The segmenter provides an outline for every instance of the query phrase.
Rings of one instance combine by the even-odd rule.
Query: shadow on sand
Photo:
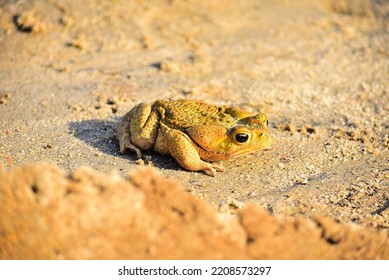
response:
[[[71,122],[69,125],[69,132],[82,141],[104,153],[112,156],[119,157],[130,160],[133,164],[137,159],[135,154],[130,152],[123,154],[119,153],[119,143],[116,137],[116,130],[119,120],[115,121],[110,120],[92,119],[94,120],[89,120],[77,122]],[[142,156],[151,156],[151,160],[154,166],[160,169],[164,169],[181,170],[178,164],[172,157],[163,156],[153,152],[143,151]]]

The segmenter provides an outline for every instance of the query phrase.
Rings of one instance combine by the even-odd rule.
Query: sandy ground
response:
[[[213,178],[200,172],[186,172],[171,158],[150,152],[152,165],[164,176],[179,182],[182,189],[203,201],[211,213],[244,215],[239,213],[254,206],[275,216],[296,219],[307,219],[324,216],[345,226],[359,225],[362,229],[373,230],[388,237],[389,218],[389,5],[387,1],[374,0],[338,1],[289,1],[285,0],[267,1],[168,1],[48,0],[14,1],[0,0],[0,160],[8,171],[30,162],[50,163],[70,172],[84,165],[105,173],[115,170],[125,178],[136,166],[135,155],[120,155],[114,131],[121,117],[139,102],[151,102],[158,98],[169,99],[187,98],[203,100],[213,104],[239,106],[254,113],[260,111],[268,115],[275,142],[270,150],[255,152],[221,163],[226,171]],[[338,253],[327,258],[348,257]],[[255,258],[255,254],[239,256]],[[389,257],[376,252],[379,258]],[[374,258],[365,254],[358,257]]]

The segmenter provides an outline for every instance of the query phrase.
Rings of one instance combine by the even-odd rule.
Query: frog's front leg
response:
[[[196,171],[204,170],[208,174],[212,176],[216,176],[216,171],[223,171],[223,169],[217,165],[206,162],[201,159],[194,145],[195,145],[188,135],[179,130],[174,129],[170,129],[164,133],[164,139],[165,143],[170,143],[170,145],[167,145],[169,150],[170,155],[174,157],[181,166],[187,170]]]
[[[157,136],[159,118],[156,112],[152,111],[152,109],[150,105],[143,103],[136,106],[124,116],[122,120],[117,129],[117,137],[119,141],[120,148],[120,152],[124,153],[126,149],[128,149],[136,153],[138,159],[142,157],[140,149],[146,150],[150,150],[152,148]]]

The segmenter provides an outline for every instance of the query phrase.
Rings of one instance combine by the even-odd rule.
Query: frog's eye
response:
[[[249,142],[251,137],[251,131],[249,130],[245,127],[236,127],[232,132],[232,136],[231,134],[233,141],[237,144],[245,144]]]
[[[249,134],[245,133],[237,133],[235,136],[235,138],[236,142],[241,143],[246,143],[249,139],[250,138]]]

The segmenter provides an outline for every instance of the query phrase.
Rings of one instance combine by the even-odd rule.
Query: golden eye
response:
[[[246,143],[249,139],[249,137],[250,139],[249,134],[245,133],[237,133],[235,136],[235,138],[236,142],[241,143]]]
[[[249,143],[252,136],[252,134],[250,130],[245,127],[241,126],[238,126],[233,129],[231,133],[231,137],[234,142],[239,145],[243,145]]]

